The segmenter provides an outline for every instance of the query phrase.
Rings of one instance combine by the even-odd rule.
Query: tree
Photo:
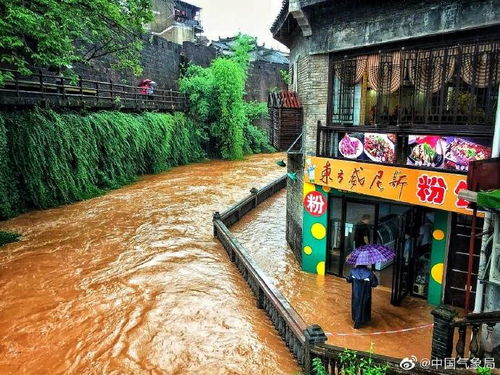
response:
[[[215,147],[206,147],[215,149],[215,154],[225,159],[240,159],[245,154],[256,152],[274,151],[268,142],[267,135],[260,129],[253,125],[252,121],[264,115],[267,111],[266,103],[248,102],[244,101],[245,88],[250,60],[250,53],[256,40],[246,35],[240,35],[233,45],[233,54],[230,58],[220,57],[214,60],[209,68],[204,68],[194,65],[189,66],[185,75],[180,82],[180,88],[188,97],[190,104],[190,115],[203,130],[209,143]]]
[[[30,67],[35,66],[54,68],[71,73],[75,63],[88,63],[93,60],[111,54],[114,59],[114,68],[121,70],[130,68],[136,75],[142,72],[139,61],[145,24],[153,19],[151,0],[1,0],[0,5],[0,63],[9,65],[26,75],[31,73]],[[0,73],[0,85],[8,77],[4,74]]]

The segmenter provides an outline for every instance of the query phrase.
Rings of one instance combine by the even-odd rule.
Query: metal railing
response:
[[[22,75],[17,71],[5,69],[0,69],[0,73],[9,73],[13,77],[5,81],[4,85],[0,87],[0,105],[11,106],[24,106],[47,105],[66,107],[110,108],[138,110],[184,111],[186,107],[186,98],[181,92],[169,89],[156,89],[153,95],[147,95],[142,88],[129,85],[87,79],[80,77],[76,79],[57,75],[46,74],[41,70],[31,75]]]
[[[276,181],[259,190],[253,188],[250,195],[234,206],[222,213],[216,212],[213,217],[214,233],[226,250],[230,259],[236,266],[250,287],[256,298],[257,307],[265,310],[279,334],[303,370],[304,374],[312,374],[312,358],[319,358],[323,363],[328,374],[333,375],[341,374],[342,366],[340,357],[346,348],[325,344],[327,337],[319,325],[308,325],[296,311],[283,294],[277,289],[228,228],[237,222],[246,214],[253,210],[261,203],[279,191],[286,187],[286,175]],[[368,352],[356,351],[357,360],[369,360],[375,365],[387,366],[387,374],[407,374],[411,372],[400,367],[401,359],[373,354]],[[411,374],[448,374],[456,372],[418,368],[413,368]]]

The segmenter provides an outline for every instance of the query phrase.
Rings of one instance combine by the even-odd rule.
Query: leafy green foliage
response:
[[[288,70],[284,69],[279,71],[281,72],[280,73],[283,81],[286,85],[290,85],[290,74]]]
[[[250,52],[255,49],[256,45],[256,40],[257,39],[245,34],[240,34],[236,40],[234,46],[232,47],[233,53],[232,60],[236,62],[243,70],[245,75],[247,74],[249,68],[250,62]]]
[[[0,231],[0,246],[2,246],[9,243],[16,242],[18,241],[21,236],[20,234],[14,232],[6,231]]]
[[[373,350],[373,343],[369,350],[369,354],[368,358],[364,358],[358,359],[356,352],[351,350],[347,349],[340,355],[340,361],[342,365],[343,373],[346,375],[357,375],[360,369],[362,374],[373,375],[384,375],[387,373],[388,367],[387,365],[379,365],[375,364],[372,358]]]
[[[10,151],[10,144],[5,123],[4,118],[0,116],[0,216],[11,217],[15,215],[18,209],[20,202],[20,197],[15,176],[17,174],[13,167],[12,155]]]
[[[141,71],[139,60],[144,30],[143,25],[152,20],[152,2],[148,0],[94,0],[90,1],[80,0],[1,0],[0,5],[0,63],[8,63],[25,75],[30,73],[30,66],[52,67],[70,71],[75,62],[86,62],[109,54],[115,57],[115,69],[130,69],[139,75]],[[7,76],[0,74],[0,85]]]
[[[493,372],[491,368],[483,367],[480,367],[476,368],[476,373],[480,375],[492,375]]]
[[[244,154],[273,151],[264,132],[251,123],[267,113],[266,103],[245,102],[244,98],[248,69],[250,62],[249,52],[253,49],[255,39],[242,34],[236,41],[232,57],[228,58],[219,57],[213,61],[210,67],[206,68],[192,65],[187,68],[185,76],[180,80],[180,88],[188,97],[190,104],[190,115],[196,123],[200,124],[206,147],[214,156],[226,159],[241,159]]]
[[[205,157],[201,145],[202,139],[199,131],[190,120],[180,113],[174,115],[154,113],[137,115],[106,111],[84,115],[75,113],[57,113],[51,110],[36,109],[32,111],[0,113],[0,195],[0,217],[5,218],[14,216],[24,209],[52,207],[97,196],[108,189],[117,188],[133,181],[137,175],[161,172],[171,167],[199,160]]]
[[[312,361],[312,367],[315,375],[328,375],[328,373],[325,368],[320,358],[314,358]]]
[[[244,103],[242,99],[244,94],[245,78],[243,71],[235,62],[228,59],[216,59],[211,66],[213,73],[213,82],[215,107],[216,111],[216,120],[211,127],[211,132],[218,141],[217,147],[220,151],[223,158],[228,159],[241,159],[243,155],[244,140],[243,133],[243,126],[246,121],[246,117]]]

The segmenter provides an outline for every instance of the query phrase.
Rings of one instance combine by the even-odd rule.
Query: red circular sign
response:
[[[314,191],[307,194],[304,200],[304,207],[308,213],[314,216],[322,216],[326,212],[327,206],[327,202],[324,196],[320,192]]]

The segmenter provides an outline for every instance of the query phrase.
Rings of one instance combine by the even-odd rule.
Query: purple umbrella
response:
[[[376,244],[368,244],[355,249],[348,258],[347,263],[353,265],[371,265],[380,262],[385,262],[395,257],[394,251],[388,247]]]

